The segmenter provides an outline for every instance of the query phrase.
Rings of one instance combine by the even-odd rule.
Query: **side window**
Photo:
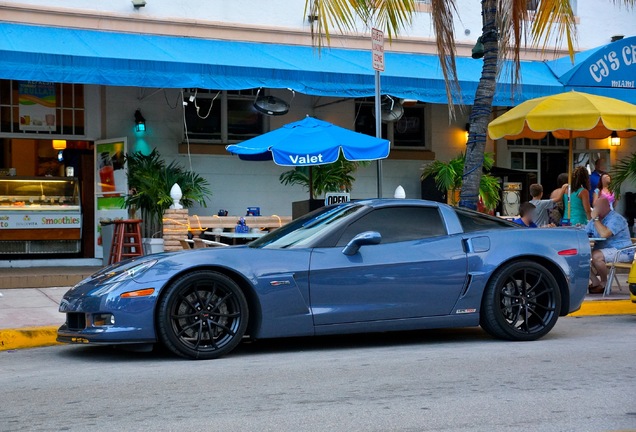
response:
[[[517,228],[514,224],[503,219],[498,219],[479,214],[480,213],[471,212],[463,210],[455,210],[465,233],[494,229],[511,228]]]
[[[382,243],[391,243],[415,240],[443,235],[447,234],[441,215],[436,207],[409,207],[405,206],[376,209],[358,219],[346,228],[336,246],[344,246],[356,235],[365,231],[378,231],[382,236]]]

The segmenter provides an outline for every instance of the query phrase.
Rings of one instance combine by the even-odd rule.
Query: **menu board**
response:
[[[110,221],[118,219],[126,219],[128,213],[124,205],[124,199],[128,192],[128,184],[125,163],[125,155],[127,151],[127,137],[95,141],[95,257],[100,258],[104,257],[102,233],[102,222]]]

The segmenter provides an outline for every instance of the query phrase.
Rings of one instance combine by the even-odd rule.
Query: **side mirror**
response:
[[[371,231],[367,231],[361,233],[357,235],[346,245],[342,251],[343,254],[350,256],[355,255],[362,245],[375,245],[381,243],[382,238],[380,232]]]

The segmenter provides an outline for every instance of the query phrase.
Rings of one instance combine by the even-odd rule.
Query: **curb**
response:
[[[636,304],[631,302],[631,300],[595,300],[593,301],[584,301],[579,310],[568,315],[568,317],[594,316],[611,315],[636,315]]]
[[[42,347],[59,344],[56,340],[58,326],[47,326],[45,327],[29,327],[17,329],[0,329],[0,351],[5,351],[28,348]]]
[[[19,349],[42,347],[61,344],[56,341],[58,326],[46,326],[44,327],[31,327],[16,329],[0,329],[0,351],[7,351]],[[569,317],[599,316],[606,315],[636,315],[636,305],[629,300],[598,300],[584,302],[579,310],[566,316]]]

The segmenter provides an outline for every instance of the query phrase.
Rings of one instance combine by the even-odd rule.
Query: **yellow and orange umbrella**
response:
[[[618,137],[625,138],[636,136],[636,105],[612,98],[572,91],[564,93],[529,100],[520,104],[494,120],[488,126],[488,133],[491,139],[499,139],[503,138],[511,140],[523,138],[540,139],[551,133],[556,139],[569,139],[569,161],[568,176],[570,185],[573,161],[572,140],[576,138],[602,139],[611,136],[614,132]]]

